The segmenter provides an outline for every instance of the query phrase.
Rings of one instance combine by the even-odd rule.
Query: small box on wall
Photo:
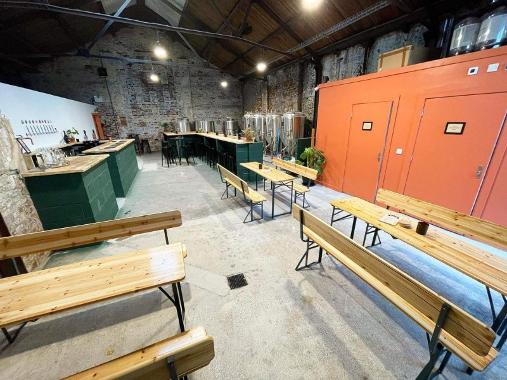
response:
[[[378,60],[378,72],[388,69],[396,68],[400,68],[406,66],[423,62],[428,60],[429,54],[429,49],[424,47],[415,47],[412,45],[407,45],[407,46],[397,49],[380,54]]]

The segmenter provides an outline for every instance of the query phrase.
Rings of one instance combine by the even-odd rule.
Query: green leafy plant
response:
[[[319,176],[321,175],[326,161],[324,154],[322,151],[313,147],[308,147],[300,154],[300,160],[296,161],[298,164],[306,166],[313,169],[317,170]]]
[[[71,135],[76,135],[80,133],[74,128],[70,128],[72,129],[68,129],[66,132],[66,134],[70,136]]]

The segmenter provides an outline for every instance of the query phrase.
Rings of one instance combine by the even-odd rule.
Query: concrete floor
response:
[[[186,262],[187,277],[183,289],[187,310],[186,327],[203,325],[215,340],[216,356],[211,365],[191,375],[191,379],[414,379],[428,359],[425,334],[416,324],[345,268],[325,256],[322,266],[309,271],[295,272],[294,267],[304,251],[304,244],[299,239],[299,226],[289,215],[269,220],[270,207],[266,207],[266,219],[261,222],[242,224],[247,209],[240,199],[219,200],[223,187],[217,173],[205,165],[160,167],[159,153],[140,157],[140,171],[127,198],[123,201],[119,216],[124,217],[175,209],[181,210],[184,219],[183,226],[169,231],[170,240],[187,244],[189,255]],[[176,333],[178,329],[175,308],[156,290],[44,318],[27,325],[13,345],[4,346],[0,354],[0,379],[56,379],[111,359]],[[383,245],[373,248],[377,253],[488,324],[491,320],[485,289],[478,283],[382,233]],[[54,255],[48,266],[53,266],[164,244],[163,233],[157,232]],[[312,212],[328,221],[331,211],[328,201],[342,195],[321,186],[314,186],[308,196]],[[507,346],[485,373],[473,373],[472,378],[507,379]],[[463,363],[453,356],[442,379],[466,378]],[[233,290],[228,289],[226,276],[244,272],[249,286]],[[350,221],[342,221],[336,227],[348,234]],[[355,237],[363,236],[360,229]]]

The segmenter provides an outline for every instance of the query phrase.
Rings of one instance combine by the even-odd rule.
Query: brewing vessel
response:
[[[189,120],[186,118],[181,118],[183,119],[179,119],[177,125],[177,132],[180,133],[186,133],[191,131],[190,126]]]
[[[281,141],[282,145],[281,150],[283,155],[293,157],[295,154],[297,139],[304,137],[304,133],[305,115],[301,112],[287,112],[283,114],[283,121],[281,137]]]
[[[274,113],[266,114],[266,118],[265,151],[273,155],[277,155],[279,153],[280,141],[282,130],[282,115]]]

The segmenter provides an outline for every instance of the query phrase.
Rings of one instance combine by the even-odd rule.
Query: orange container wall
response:
[[[377,187],[382,187],[431,201],[507,225],[507,127],[504,127],[507,107],[507,47],[428,62],[407,67],[324,84],[320,88],[316,146],[325,152],[328,161],[320,183],[339,191],[344,191],[344,183],[349,193],[366,198],[363,194],[374,194]],[[352,156],[349,149],[358,145],[350,139],[357,135],[356,130],[351,135],[351,124],[355,123],[353,112],[357,107],[381,102],[390,103],[391,107],[386,135],[379,152],[378,162],[366,161],[364,169],[352,173],[346,157],[358,157],[357,153]],[[416,175],[416,169],[421,173],[429,173],[433,164],[437,173],[447,173],[441,180],[449,192],[441,192],[432,199],[430,189]],[[471,119],[464,128],[463,137],[444,135],[441,120],[458,121]],[[490,137],[488,144],[492,146],[480,152],[477,146],[462,145],[465,138],[478,144],[482,143],[471,138],[472,132],[479,137],[483,134],[477,131],[477,123],[482,124]],[[378,165],[378,183],[370,184],[352,180],[371,170],[376,170]],[[443,161],[429,155],[425,159],[432,160],[425,166],[422,158],[424,152],[446,148],[449,143]],[[460,187],[467,185],[470,191],[470,183],[477,184],[477,194],[471,198],[471,191],[457,197]],[[442,128],[442,134],[434,133],[435,138],[442,139],[433,142],[429,128]],[[350,190],[347,184],[356,183],[370,188]],[[500,64],[497,71],[487,72],[489,64]],[[467,75],[470,67],[479,67],[477,75]],[[414,161],[419,157],[418,166],[411,162],[414,155]],[[459,166],[461,159],[467,161],[467,165]],[[452,184],[447,183],[447,177],[452,177]],[[478,162],[477,170],[471,162]],[[439,180],[431,178],[433,185]]]

